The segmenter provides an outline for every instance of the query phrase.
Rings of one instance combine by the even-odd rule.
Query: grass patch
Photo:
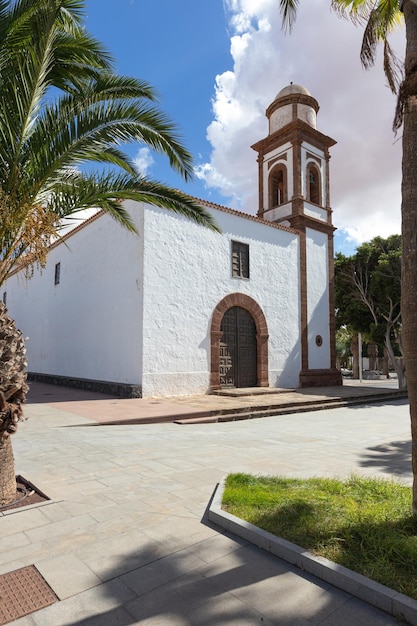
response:
[[[417,600],[417,522],[411,514],[411,488],[392,481],[353,476],[347,481],[317,478],[307,479],[293,479],[278,477],[259,477],[246,474],[232,474],[227,477],[222,506],[224,510],[269,532],[297,544],[313,553],[327,558]]]

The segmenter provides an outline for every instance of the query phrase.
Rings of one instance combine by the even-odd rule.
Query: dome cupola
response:
[[[319,105],[317,101],[306,88],[298,84],[291,83],[279,91],[276,97],[266,111],[266,115],[269,121],[269,134],[271,135],[296,119],[301,120],[313,128],[316,129],[316,121]]]

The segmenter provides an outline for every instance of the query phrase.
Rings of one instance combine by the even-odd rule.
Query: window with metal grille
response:
[[[55,266],[54,284],[57,285],[60,283],[60,263],[57,263]]]
[[[249,245],[240,242],[232,241],[232,277],[245,278],[249,279]]]

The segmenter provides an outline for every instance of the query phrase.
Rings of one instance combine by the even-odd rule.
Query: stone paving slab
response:
[[[260,550],[210,524],[206,517],[206,509],[220,476],[235,471],[302,476],[320,475],[346,477],[353,471],[360,474],[399,478],[409,484],[411,480],[409,415],[406,400],[390,400],[380,405],[340,409],[221,424],[190,425],[183,429],[172,423],[110,426],[97,424],[87,412],[82,416],[43,402],[26,405],[27,421],[23,422],[13,440],[17,471],[55,500],[49,506],[16,512],[0,518],[0,573],[32,564],[41,567],[48,581],[64,600],[14,623],[20,626],[84,626],[122,624],[194,625],[257,624],[393,625],[396,619]],[[304,589],[308,589],[308,611],[299,607]],[[65,577],[72,563],[71,576]]]

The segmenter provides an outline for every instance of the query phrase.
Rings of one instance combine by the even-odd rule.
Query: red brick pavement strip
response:
[[[47,403],[49,406],[91,419],[101,424],[113,424],[154,423],[162,421],[172,420],[187,416],[199,417],[203,412],[198,409],[185,407],[181,405],[168,402],[162,402],[140,399],[122,399],[118,400],[100,400],[85,402],[80,401],[57,403]]]
[[[395,387],[373,382],[369,384],[348,384],[341,387],[332,387],[308,389],[299,389],[294,391],[278,390],[275,394],[268,390],[263,394],[250,394],[233,397],[211,395],[185,396],[170,398],[124,399],[113,396],[41,383],[32,382],[28,396],[28,403],[44,403],[51,407],[90,419],[100,424],[126,424],[162,422],[193,418],[205,418],[217,413],[236,411],[247,411],[271,407],[294,406],[294,409],[303,404],[329,402],[339,398],[348,399],[363,397],[365,403],[366,397],[390,394],[395,398],[398,392]]]
[[[100,423],[134,423],[139,420],[151,423],[170,415],[173,419],[186,415],[201,415],[201,408],[189,407],[163,399],[154,398],[144,399],[123,399],[113,396],[81,390],[50,385],[43,383],[31,382],[28,397],[27,404],[43,403],[51,407],[90,419]]]

